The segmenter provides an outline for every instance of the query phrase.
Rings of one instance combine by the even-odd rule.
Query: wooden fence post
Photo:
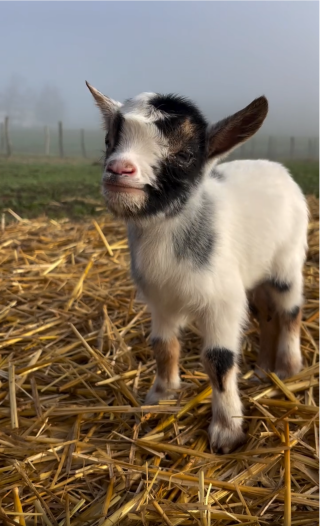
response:
[[[251,139],[251,158],[254,159],[255,145],[255,141],[254,139],[255,138]]]
[[[81,142],[81,148],[83,157],[85,158],[88,156],[86,155],[85,140],[84,129],[82,129],[80,130]]]
[[[268,145],[268,158],[271,159],[273,158],[273,140],[272,136],[269,136]]]
[[[310,138],[309,137],[308,144],[308,158],[309,160],[313,160],[314,157],[313,152],[313,140]]]
[[[59,142],[59,149],[60,157],[62,158],[64,157],[63,140],[63,128],[62,123],[60,120],[58,124]]]
[[[9,129],[9,116],[5,117],[4,132],[6,147],[6,152],[8,157],[10,157],[12,153],[12,146],[10,138]]]
[[[45,146],[45,155],[48,156],[50,155],[50,130],[48,126],[45,126],[44,130]]]
[[[2,154],[4,151],[4,126],[3,122],[1,122],[0,127],[0,153]]]
[[[290,139],[290,158],[291,160],[294,159],[295,151],[295,139],[296,138],[292,137]]]

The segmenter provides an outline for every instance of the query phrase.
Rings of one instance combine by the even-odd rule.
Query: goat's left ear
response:
[[[109,119],[115,112],[118,109],[122,106],[122,104],[102,94],[102,93],[92,86],[86,81],[86,84],[91,93],[94,98],[96,103],[102,114],[104,118]]]
[[[266,117],[268,112],[268,100],[263,96],[256,99],[246,107],[238,112],[228,117],[209,127],[207,134],[207,154],[209,159],[217,158],[225,155],[238,146],[252,137],[258,131]]]

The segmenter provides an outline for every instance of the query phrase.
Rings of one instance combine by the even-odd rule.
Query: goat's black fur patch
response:
[[[213,249],[214,242],[214,238],[211,227],[212,219],[212,208],[207,200],[205,196],[202,197],[202,203],[193,219],[184,227],[181,226],[179,230],[173,234],[173,245],[175,254],[178,260],[183,260],[190,259],[194,263],[196,267],[200,267],[208,263]]]
[[[282,293],[288,292],[290,289],[291,288],[291,284],[287,282],[276,279],[271,279],[269,282],[270,285],[279,292]]]
[[[193,121],[197,121],[202,124],[206,126],[206,122],[200,111],[194,103],[190,101],[186,98],[173,94],[164,95],[158,94],[149,100],[149,105],[155,109],[168,115],[168,116],[179,117],[190,117]]]
[[[165,118],[155,121],[156,127],[169,139],[169,143],[172,147],[172,153],[158,165],[153,168],[157,178],[157,188],[147,187],[148,199],[145,209],[142,213],[151,215],[160,212],[165,212],[169,217],[179,212],[187,201],[195,186],[200,182],[206,158],[206,135],[207,123],[198,108],[191,102],[175,95],[157,95],[149,101],[149,106],[164,113]],[[181,159],[181,154],[187,154],[187,160]]]
[[[143,275],[140,271],[137,265],[136,258],[136,252],[135,248],[139,239],[142,236],[137,227],[133,229],[128,228],[127,235],[128,233],[128,241],[130,252],[131,257],[130,258],[130,264],[131,276],[133,280],[136,284],[139,288],[140,287],[142,291],[145,285],[145,280]]]
[[[291,311],[287,312],[287,315],[289,319],[293,321],[294,320],[296,319],[300,312],[300,308],[299,306],[295,306]]]
[[[222,180],[224,179],[224,175],[220,172],[219,172],[218,168],[213,168],[210,173],[210,177],[211,177],[218,180]]]
[[[106,135],[105,139],[106,147],[106,158],[110,156],[115,150],[119,144],[121,138],[121,134],[123,129],[125,120],[123,115],[118,111],[115,115],[110,129]]]
[[[164,212],[170,216],[180,212],[197,185],[201,181],[205,159],[205,131],[199,130],[195,136],[187,141],[184,147],[193,153],[191,160],[187,162],[181,162],[178,155],[173,155],[169,158],[165,159],[157,166],[152,167],[157,177],[157,188],[146,185],[146,190],[148,194],[148,198],[144,210],[141,211],[143,215],[153,215],[160,212]]]
[[[254,317],[258,316],[259,312],[255,304],[251,302],[249,302],[249,310]]]
[[[223,381],[226,374],[235,364],[234,353],[227,349],[223,348],[213,348],[205,350],[205,356],[206,360],[210,365],[213,368],[219,390],[222,392],[224,391],[224,383]]]

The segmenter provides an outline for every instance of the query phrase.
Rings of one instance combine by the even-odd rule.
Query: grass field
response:
[[[22,217],[31,218],[44,214],[54,218],[67,216],[73,218],[81,218],[87,215],[94,215],[98,213],[97,208],[99,201],[103,205],[100,190],[101,168],[91,162],[67,161],[60,162],[58,159],[53,161],[37,160],[32,159],[23,161],[12,160],[8,161],[0,160],[0,208],[10,208]]]
[[[0,161],[0,211],[9,208],[24,218],[30,218],[45,214],[51,218],[68,217],[75,219],[80,219],[88,215],[95,215],[101,213],[104,209],[103,203],[100,192],[101,166],[93,165],[92,161],[66,160],[53,159],[49,161],[44,158],[14,159],[7,160],[3,158]],[[285,163],[305,193],[319,196],[319,161],[291,161]]]

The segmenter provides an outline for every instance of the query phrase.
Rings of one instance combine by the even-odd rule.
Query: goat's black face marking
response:
[[[198,268],[208,264],[214,245],[214,238],[211,227],[212,219],[212,208],[205,195],[202,198],[202,206],[199,207],[198,212],[185,228],[181,226],[179,230],[173,234],[173,245],[176,258],[180,261],[190,259],[197,269]]]
[[[186,99],[173,95],[157,95],[148,101],[151,114],[154,110],[161,115],[154,123],[163,136],[168,140],[169,147],[168,156],[155,166],[153,168],[157,181],[157,187],[147,186],[148,198],[141,215],[153,215],[164,211],[169,217],[179,212],[188,199],[192,191],[201,180],[203,168],[206,161],[206,134],[207,124],[201,113],[195,105]]]
[[[106,153],[106,158],[108,158],[115,150],[118,146],[120,141],[122,132],[124,127],[125,120],[123,115],[119,112],[116,112],[113,118],[108,131],[105,137]]]
[[[157,93],[154,97],[149,100],[149,106],[154,109],[169,116],[176,117],[184,117],[189,116],[198,121],[205,124],[205,120],[202,115],[200,111],[194,103],[190,101],[186,98],[173,94],[163,95]]]
[[[228,371],[233,368],[235,364],[234,353],[227,349],[223,348],[214,348],[212,349],[207,349],[204,354],[205,361],[210,368],[213,374],[213,378],[214,382],[217,386],[220,392],[224,392],[224,383],[225,377]]]

